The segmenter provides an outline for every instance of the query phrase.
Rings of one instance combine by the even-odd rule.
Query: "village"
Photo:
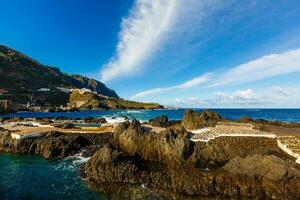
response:
[[[21,104],[12,100],[15,93],[7,90],[3,88],[0,88],[0,114],[10,113],[15,112],[21,110],[27,110],[36,107],[38,111],[40,106],[44,102],[46,107],[53,107],[51,104],[46,102],[45,99],[41,98],[36,98],[32,97],[25,103]],[[57,87],[55,88],[40,88],[36,90],[26,90],[26,94],[29,93],[37,93],[41,94],[46,93],[62,92],[68,94],[72,93],[74,91],[78,91],[79,94],[83,94],[86,92],[97,94],[97,92],[86,88],[77,89],[79,88],[73,88]],[[69,107],[67,106],[60,105],[58,110],[65,111],[69,110]],[[39,101],[39,103],[36,102]]]

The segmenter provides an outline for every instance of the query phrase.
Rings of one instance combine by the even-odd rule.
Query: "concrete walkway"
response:
[[[208,128],[207,128],[196,130],[191,130],[190,132],[194,134],[191,140],[195,142],[207,142],[214,139],[218,137],[224,137],[228,136],[233,137],[261,137],[276,138],[276,135],[272,133],[264,132],[256,130],[252,130],[240,128],[233,128],[235,129],[228,127],[229,128],[224,127],[220,128],[212,127]]]
[[[278,147],[288,154],[292,156],[296,159],[296,163],[300,164],[300,136],[278,136],[274,133],[260,131],[249,127],[249,125],[243,126],[243,124],[231,124],[227,126],[223,123],[221,126],[211,127],[195,130],[190,130],[191,133],[193,133],[192,141],[197,142],[208,142],[218,137],[261,137],[272,138],[277,139],[277,143]]]

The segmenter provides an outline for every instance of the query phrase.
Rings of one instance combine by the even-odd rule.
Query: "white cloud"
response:
[[[216,80],[213,84],[209,85],[213,87],[220,86],[230,84],[235,84],[255,81],[271,77],[287,74],[300,71],[300,48],[291,50],[278,54],[274,54],[268,55],[246,63],[242,64],[231,69],[215,77]]]
[[[287,90],[282,88],[283,87],[276,86],[278,87],[274,87],[269,90],[271,90],[273,94],[275,94],[279,96],[283,96],[282,97],[288,96],[288,91]]]
[[[102,66],[101,77],[101,81],[106,82],[121,77],[133,75],[140,71],[147,66],[149,60],[159,59],[159,55],[165,55],[164,52],[168,52],[168,59],[180,60],[179,56],[172,57],[172,53],[177,52],[182,58],[188,51],[192,51],[191,41],[195,41],[206,29],[206,22],[208,18],[225,4],[222,0],[136,0],[128,16],[122,20],[121,29],[119,36],[119,40],[115,54],[108,63]],[[181,48],[187,45],[189,48]]]
[[[255,81],[281,75],[288,74],[296,72],[300,72],[300,48],[291,50],[278,54],[274,54],[268,55],[235,67],[226,71],[221,72],[217,73],[208,73],[193,79],[189,80],[182,84],[168,87],[166,88],[157,88],[148,90],[138,93],[132,97],[136,99],[149,96],[160,93],[173,91],[177,89],[188,89],[200,85],[208,87],[218,87],[230,84],[237,84]],[[252,98],[252,90],[248,89],[250,90],[244,91],[237,91],[234,97],[245,98]],[[283,91],[281,91],[281,95],[283,95]],[[217,95],[225,95],[221,93]]]
[[[205,74],[203,75],[202,75],[198,77],[197,77],[185,82],[185,83],[177,85],[176,87],[175,85],[175,89],[186,89],[196,86],[200,85],[208,81],[210,76],[212,75],[210,74]]]
[[[252,89],[239,90],[231,93],[223,92],[218,91],[213,93],[211,97],[205,99],[201,98],[195,98],[177,99],[172,103],[169,104],[179,107],[211,107],[209,108],[218,107],[245,107],[249,108],[254,107],[256,108],[261,107],[268,107],[272,108],[281,107],[281,108],[288,107],[300,107],[300,87],[280,87],[271,87],[255,93]]]
[[[121,76],[132,74],[138,71],[143,63],[156,49],[163,38],[164,34],[169,30],[172,25],[177,3],[178,0],[136,0],[135,4],[128,17],[122,20],[122,22],[119,43],[118,43],[116,55],[112,58],[110,62],[105,65],[101,73],[101,81],[106,82]]]
[[[175,104],[171,105],[172,106],[181,107],[188,108],[186,107],[193,108],[199,107],[200,104],[202,108],[203,107],[208,106],[210,105],[205,101],[198,98],[190,98],[182,99],[179,98],[175,99]]]
[[[192,87],[200,85],[206,83],[211,75],[212,74],[205,74],[201,76],[200,76],[185,82],[184,83],[169,87],[166,87],[156,88],[140,92],[129,98],[132,99],[138,99],[143,98],[149,96],[156,95],[165,92],[188,89]]]
[[[233,95],[234,98],[245,100],[252,100],[256,99],[256,97],[252,90],[253,89],[248,89],[246,90],[240,90],[236,91]]]
[[[239,90],[232,93],[216,92],[214,93],[213,98],[205,100],[208,102],[213,106],[214,105],[220,106],[225,105],[230,105],[234,106],[239,105],[239,106],[246,105],[256,105],[260,103],[262,103],[260,98],[254,93],[252,89],[248,89],[244,90]]]
[[[267,99],[272,102],[271,103],[272,105],[277,106],[285,107],[289,106],[294,107],[300,107],[300,88],[299,86],[295,87],[290,87],[292,86],[286,87],[282,87],[276,86],[278,87],[273,87],[269,88],[262,93],[260,95],[262,99]]]

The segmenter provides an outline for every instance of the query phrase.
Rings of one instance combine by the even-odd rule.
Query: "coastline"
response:
[[[8,119],[4,120],[5,128],[1,130],[0,149],[8,152],[26,154],[39,154],[48,159],[60,159],[80,154],[84,157],[92,157],[83,164],[83,172],[86,179],[94,188],[105,194],[124,199],[133,194],[140,195],[146,197],[155,193],[159,198],[172,199],[176,196],[180,199],[192,199],[196,197],[212,197],[219,198],[225,195],[234,198],[247,197],[255,197],[262,192],[267,196],[274,192],[270,186],[275,180],[280,182],[285,176],[281,175],[286,169],[294,181],[284,183],[297,186],[299,165],[295,164],[296,159],[291,157],[278,143],[278,137],[284,136],[263,131],[256,131],[256,129],[266,129],[265,125],[271,127],[273,122],[264,121],[258,127],[258,121],[252,120],[253,128],[242,122],[231,122],[211,112],[198,113],[191,111],[185,113],[184,118],[180,121],[168,121],[168,118],[162,116],[144,124],[134,120],[124,119],[113,124],[100,118],[76,119],[69,118],[53,119],[23,119]],[[222,134],[205,141],[193,140],[193,137],[212,137],[205,133],[213,126],[222,128]],[[266,168],[264,162],[271,163],[275,168],[282,169],[275,177],[264,174],[268,170],[275,170]],[[237,193],[232,189],[238,187],[248,187],[252,185],[251,192],[241,191]],[[281,190],[284,185],[280,183],[277,187],[276,197],[288,194]],[[247,168],[242,164],[248,162],[254,165],[259,164],[261,170]],[[263,180],[269,180],[269,185],[264,185],[251,177],[255,174]],[[233,167],[238,165],[245,169],[241,174]],[[288,195],[292,197],[300,192],[296,189]],[[280,127],[297,126],[292,124],[282,123]],[[101,132],[99,127],[90,127],[96,123],[104,128]],[[79,121],[89,126],[78,127]],[[36,135],[40,128],[46,129]],[[214,189],[208,189],[214,184]],[[235,180],[229,184],[228,180]],[[65,128],[54,127],[58,125]],[[244,177],[248,177],[246,182]],[[121,192],[125,189],[126,193]]]

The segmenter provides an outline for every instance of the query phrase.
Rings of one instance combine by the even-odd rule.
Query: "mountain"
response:
[[[120,98],[108,97],[86,91],[85,92],[81,92],[77,90],[73,90],[70,95],[69,98],[68,105],[69,107],[73,107],[81,109],[134,109],[160,109],[164,107],[156,103],[146,103],[131,101]]]
[[[7,90],[11,93],[21,93],[29,91],[35,91],[41,88],[45,88],[56,89],[56,87],[75,88],[87,88],[105,96],[119,98],[115,91],[107,87],[102,83],[96,80],[85,77],[84,76],[67,74],[62,72],[57,68],[44,65],[29,57],[15,50],[5,46],[0,45],[0,88],[3,88]]]
[[[115,91],[109,88],[104,84],[96,80],[85,77],[80,75],[63,73],[57,68],[44,65],[33,59],[15,50],[2,45],[0,45],[0,101],[7,100],[13,104],[16,108],[13,110],[23,110],[24,108],[34,110],[41,108],[42,110],[51,107],[59,107],[63,106],[68,108],[89,109],[149,109],[164,108],[160,105],[155,103],[144,103],[125,100],[119,97]],[[40,88],[48,88],[51,90],[45,89],[41,92]],[[68,92],[68,89],[73,89],[72,92]],[[79,90],[86,88],[90,90]],[[1,104],[0,106],[0,113],[1,111]],[[30,107],[28,108],[28,102]]]

